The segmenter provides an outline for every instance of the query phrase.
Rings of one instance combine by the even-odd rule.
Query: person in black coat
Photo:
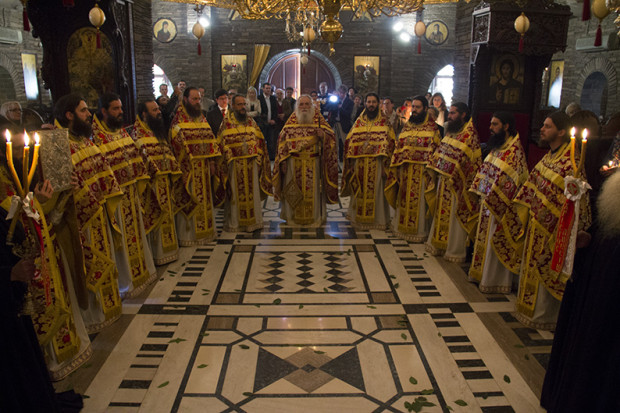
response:
[[[215,136],[217,136],[221,124],[228,111],[228,95],[226,90],[222,89],[218,89],[215,93],[214,96],[216,104],[208,111],[206,117],[209,124]]]
[[[261,130],[266,140],[269,157],[270,161],[274,161],[277,147],[276,123],[278,115],[277,109],[278,105],[276,97],[272,94],[273,92],[271,84],[264,82],[262,91],[263,93],[258,97],[261,105],[261,115],[263,119]]]

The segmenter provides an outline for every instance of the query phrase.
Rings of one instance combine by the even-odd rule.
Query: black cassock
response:
[[[580,412],[597,413],[620,412],[620,235],[604,239],[598,230],[593,228],[591,245],[577,252],[572,280],[568,282],[562,302],[549,363],[542,390],[541,403],[549,412],[560,413]]]

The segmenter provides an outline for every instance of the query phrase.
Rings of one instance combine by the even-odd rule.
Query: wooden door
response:
[[[327,82],[329,91],[333,91],[336,86],[332,73],[324,62],[313,56],[309,57],[308,63],[304,66],[301,65],[300,60],[301,55],[297,53],[291,55],[287,55],[274,64],[269,73],[267,81],[278,88],[292,87],[295,91],[294,96],[297,97],[301,94],[309,94],[314,90],[318,92],[319,84],[324,81]]]

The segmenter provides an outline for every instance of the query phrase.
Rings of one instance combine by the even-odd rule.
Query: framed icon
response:
[[[172,42],[175,38],[177,34],[177,29],[176,25],[172,19],[166,18],[160,18],[154,23],[153,28],[153,35],[155,39],[162,43],[168,43]]]
[[[564,60],[557,60],[551,62],[549,73],[549,89],[547,106],[559,108],[560,106],[562,87],[563,80]]]
[[[354,56],[354,86],[360,94],[365,95],[370,92],[379,93],[380,57],[378,56]]]
[[[25,89],[27,100],[37,100],[39,96],[39,89],[38,85],[37,76],[36,55],[28,53],[22,53],[21,55]]]
[[[523,86],[524,72],[523,57],[512,54],[503,54],[501,55],[495,55],[492,60],[491,67],[491,75],[489,81],[489,103],[501,105],[518,105],[521,101],[521,94]]]
[[[226,90],[236,89],[238,93],[246,93],[247,89],[247,55],[221,55],[222,88]]]
[[[448,38],[449,34],[449,30],[447,26],[443,21],[439,20],[434,20],[427,24],[426,28],[425,37],[428,42],[432,45],[438,46],[446,42]]]

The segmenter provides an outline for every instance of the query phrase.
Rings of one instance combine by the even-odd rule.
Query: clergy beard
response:
[[[183,105],[187,112],[190,117],[195,118],[199,117],[202,115],[202,111],[199,105],[195,107],[190,104],[186,104],[184,101]]]
[[[235,119],[236,117],[237,121],[244,123],[247,119],[247,114],[245,113],[242,114],[242,113],[235,111],[234,110]]]
[[[486,147],[489,151],[492,150],[499,148],[505,143],[506,139],[506,131],[502,130],[498,133],[492,133],[489,139],[486,144]]]
[[[83,121],[75,115],[72,123],[71,132],[78,136],[88,138],[92,135],[92,124],[88,121]]]
[[[308,110],[303,111],[301,110],[296,109],[296,113],[299,124],[304,125],[308,125],[313,123],[313,115],[312,111]]]
[[[366,115],[369,120],[373,120],[377,118],[379,111],[379,109],[378,108],[373,111],[371,111],[368,109],[366,109]]]
[[[412,114],[409,119],[409,123],[410,122],[414,124],[420,124],[425,121],[426,116],[426,112],[423,112],[418,115],[414,115]]]
[[[120,116],[116,118],[114,117],[108,117],[108,118],[105,122],[109,129],[113,131],[115,131],[119,129],[123,126],[122,123],[123,123],[122,116]]]
[[[146,119],[148,127],[149,127],[155,136],[159,140],[167,140],[167,131],[165,125],[161,116],[153,117],[148,114]]]
[[[464,123],[462,119],[461,118],[457,118],[457,119],[453,121],[449,121],[446,126],[446,133],[456,133],[460,131],[464,125]]]

